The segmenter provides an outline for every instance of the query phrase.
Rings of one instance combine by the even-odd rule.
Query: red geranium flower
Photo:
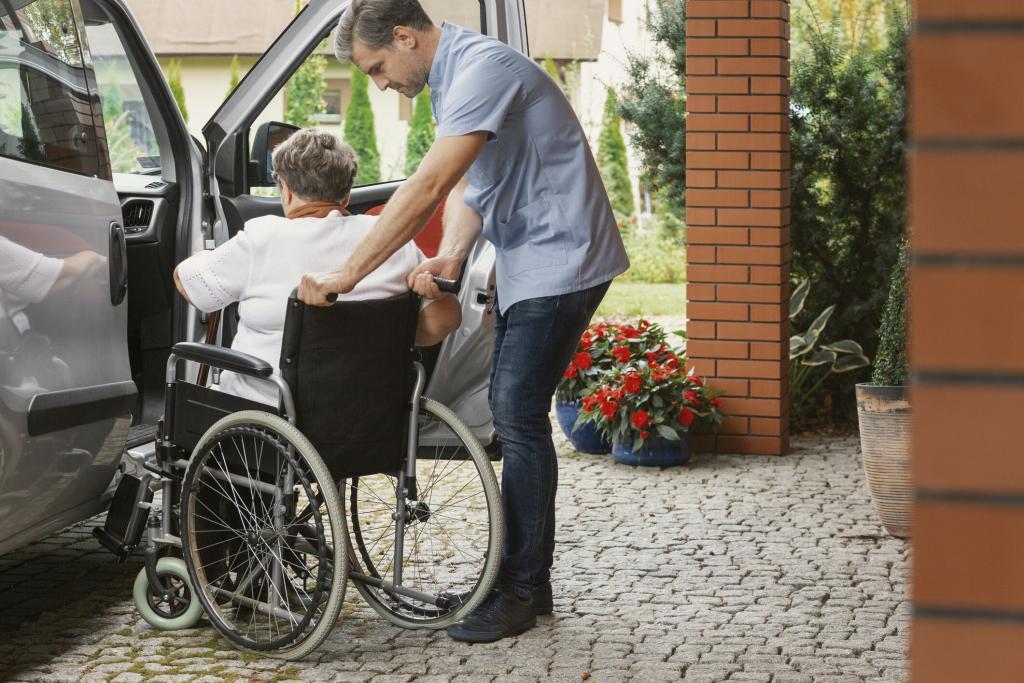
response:
[[[598,402],[598,397],[594,395],[591,395],[583,397],[582,404],[584,410],[588,411],[592,409],[594,405]]]
[[[625,392],[629,394],[634,394],[638,392],[642,384],[642,379],[637,373],[630,373],[625,376],[624,384]]]
[[[575,364],[570,364],[565,371],[563,376],[570,379],[576,377],[577,373],[577,368]]]
[[[712,398],[710,402],[711,402],[712,406],[716,408],[720,407],[722,401],[718,398]]]
[[[684,407],[680,412],[676,419],[681,424],[688,427],[691,425],[694,420],[695,416],[694,412],[690,408]]]
[[[631,356],[628,347],[624,346],[616,346],[611,352],[612,356],[621,363],[625,364],[630,360]]]
[[[694,403],[698,402],[698,396],[697,391],[693,390],[684,391],[684,399],[689,402]]]
[[[617,402],[612,401],[608,401],[602,405],[601,410],[605,418],[609,420],[613,419],[618,410],[619,406]]]
[[[694,374],[689,375],[689,379],[696,385],[701,387],[703,386],[703,382],[697,374],[693,373]]]
[[[648,423],[649,415],[647,411],[640,410],[635,412],[631,416],[631,421],[634,427],[638,429],[641,429]]]
[[[623,325],[620,329],[622,336],[627,339],[632,339],[636,338],[640,336],[641,332],[634,327],[630,325]]]
[[[642,431],[640,434],[641,439],[645,440],[648,438],[649,434],[647,431]]]
[[[592,363],[592,359],[589,353],[582,351],[574,355],[573,364],[579,369],[586,369],[590,367]]]

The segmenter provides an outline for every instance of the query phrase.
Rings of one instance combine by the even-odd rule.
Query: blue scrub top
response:
[[[485,131],[489,140],[466,175],[469,184],[464,202],[483,217],[483,235],[495,246],[498,301],[502,313],[520,300],[579,291],[608,281],[627,270],[629,263],[606,191],[580,122],[558,85],[535,62],[500,41],[445,22],[428,80],[438,137],[458,136]]]

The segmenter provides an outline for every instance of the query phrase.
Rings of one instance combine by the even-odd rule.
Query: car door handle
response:
[[[127,268],[126,241],[123,227],[115,221],[110,224],[108,265],[109,273],[110,299],[113,306],[117,306],[124,300],[127,290],[127,281],[128,277]]]

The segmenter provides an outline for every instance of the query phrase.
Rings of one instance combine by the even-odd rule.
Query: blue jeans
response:
[[[489,400],[503,452],[502,487],[505,539],[500,574],[501,583],[523,597],[528,596],[533,587],[550,579],[555,541],[555,500],[558,472],[549,416],[552,397],[565,369],[573,356],[579,339],[611,283],[605,283],[579,292],[524,300],[511,305],[504,315],[496,308],[495,334]]]

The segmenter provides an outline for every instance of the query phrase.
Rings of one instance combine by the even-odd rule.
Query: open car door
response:
[[[204,127],[209,157],[208,180],[214,218],[213,235],[219,245],[243,228],[245,221],[267,214],[282,214],[280,202],[276,197],[255,194],[267,158],[252,159],[251,148],[258,118],[286,84],[289,78],[333,31],[341,13],[350,3],[336,0],[311,0],[261,57]],[[485,445],[494,441],[493,425],[487,399],[493,331],[494,248],[481,237],[465,263],[459,297],[463,315],[462,326],[437,347],[421,350],[430,377],[425,393],[451,407]],[[525,11],[521,0],[423,0],[422,4],[436,24],[451,17],[526,52]],[[354,213],[377,213],[401,185],[402,179],[354,187],[349,206]],[[418,244],[429,257],[435,254],[440,230],[440,210],[416,239]],[[339,267],[349,255],[338,254]]]

